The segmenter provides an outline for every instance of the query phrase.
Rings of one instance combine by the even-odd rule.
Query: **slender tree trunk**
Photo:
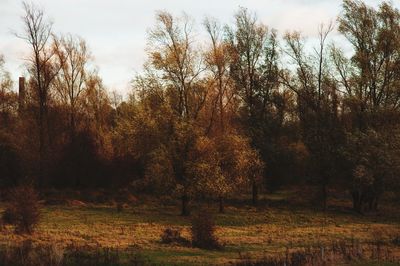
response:
[[[44,145],[45,139],[44,119],[44,113],[45,113],[43,104],[40,101],[39,106],[39,155],[39,168],[38,185],[41,186],[43,185],[44,173],[44,168],[45,150],[45,143]]]
[[[70,136],[71,138],[71,142],[73,142],[75,138],[75,116],[74,111],[71,111],[70,118],[70,125],[71,129],[70,127],[71,133],[70,131],[71,136]]]
[[[256,182],[257,181],[253,181],[252,186],[252,202],[254,206],[257,206],[258,204],[258,186]]]
[[[377,211],[378,209],[379,197],[377,194],[374,198],[373,205],[372,207],[374,211]]]
[[[323,210],[326,211],[327,209],[327,196],[328,198],[327,191],[327,185],[324,183],[322,186],[322,196]]]
[[[353,203],[353,207],[354,211],[361,213],[361,204],[362,206],[361,200],[361,196],[359,191],[356,190],[352,192]]]
[[[222,196],[220,197],[219,198],[219,211],[220,213],[224,213],[224,200]]]
[[[189,214],[188,205],[189,199],[187,195],[188,194],[184,194],[181,198],[182,207],[181,211],[181,215],[184,216],[188,216]]]
[[[44,86],[40,80],[41,78],[40,74],[37,74],[38,83],[39,109],[39,170],[38,183],[39,187],[44,185],[45,177],[47,151],[46,142],[46,135],[48,132],[48,120],[47,97],[47,92],[45,88],[41,88]],[[37,65],[38,73],[40,73],[40,67]]]

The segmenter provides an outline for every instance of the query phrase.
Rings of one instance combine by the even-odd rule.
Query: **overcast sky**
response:
[[[198,32],[202,32],[201,23],[205,16],[212,16],[224,23],[232,24],[235,11],[241,6],[257,13],[260,20],[270,27],[278,30],[281,34],[288,30],[299,30],[306,36],[313,37],[317,32],[318,24],[334,20],[340,11],[341,0],[180,0],[39,0],[31,1],[42,7],[48,16],[54,23],[54,32],[59,33],[70,33],[79,35],[86,40],[105,84],[111,90],[117,90],[124,94],[128,90],[129,82],[134,76],[136,72],[140,72],[145,59],[146,30],[154,24],[156,10],[165,10],[179,16],[183,11],[195,19]],[[23,28],[20,17],[23,13],[21,1],[15,0],[0,0],[0,53],[5,56],[7,70],[11,72],[14,79],[24,74],[23,59],[28,47],[24,42],[13,35],[12,31],[21,32]],[[375,6],[382,2],[377,0],[365,0],[366,3]],[[400,1],[394,0],[395,6],[400,7]]]

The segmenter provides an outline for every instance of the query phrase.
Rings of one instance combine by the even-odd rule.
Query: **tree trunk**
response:
[[[44,119],[44,117],[45,113],[43,104],[44,103],[40,102],[39,111],[39,169],[38,184],[40,188],[43,184],[44,180],[44,168],[45,148],[45,143],[44,145],[45,139]]]
[[[75,115],[73,111],[71,111],[70,118],[70,132],[71,142],[73,142],[75,138]]]
[[[379,196],[380,195],[375,195],[373,205],[373,210],[376,211],[378,210]]]
[[[354,211],[361,213],[361,207],[362,205],[361,200],[361,196],[359,191],[353,191],[352,193],[353,203],[353,207]]]
[[[379,198],[377,194],[375,192],[373,196],[372,194],[370,201],[369,202],[369,210],[372,211],[377,211],[378,207],[378,198]]]
[[[189,214],[188,207],[188,203],[189,199],[187,195],[185,193],[181,198],[182,205],[181,214],[183,216],[188,216]]]
[[[376,196],[372,207],[373,207],[373,210],[376,211],[378,210],[378,204],[379,198],[380,197]]]
[[[328,185],[324,184],[322,186],[322,196],[323,210],[326,211],[327,209],[327,196],[328,198],[327,191],[327,186]]]
[[[220,198],[219,196],[219,213],[224,213],[224,203],[222,195]]]
[[[252,200],[253,206],[257,206],[258,204],[258,187],[256,181],[253,181],[252,188]]]

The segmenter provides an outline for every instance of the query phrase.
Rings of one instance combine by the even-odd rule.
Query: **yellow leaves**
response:
[[[231,134],[215,138],[201,137],[197,139],[192,155],[192,160],[190,172],[196,180],[196,184],[201,192],[213,195],[224,196],[243,189],[253,180],[261,177],[263,164],[256,151],[251,148],[247,139],[239,135]]]

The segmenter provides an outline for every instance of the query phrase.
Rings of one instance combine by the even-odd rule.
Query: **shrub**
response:
[[[9,196],[9,205],[4,212],[2,218],[4,222],[9,223],[15,225],[15,229],[17,233],[27,233],[31,234],[39,221],[40,211],[39,197],[35,190],[30,186],[21,186],[11,190]]]
[[[161,236],[161,242],[165,244],[170,244],[174,243],[181,244],[187,244],[188,242],[188,240],[187,240],[181,236],[181,230],[176,228],[166,228]]]
[[[215,224],[213,215],[208,211],[202,211],[193,217],[192,222],[191,230],[192,236],[192,242],[193,246],[200,248],[209,249],[217,249],[221,247],[215,234]]]

